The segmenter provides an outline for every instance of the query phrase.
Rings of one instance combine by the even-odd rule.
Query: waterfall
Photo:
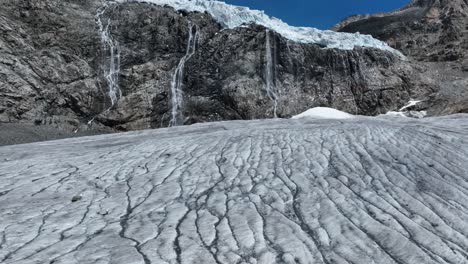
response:
[[[265,87],[268,97],[272,100],[273,104],[273,112],[274,118],[277,118],[277,96],[274,91],[274,67],[272,50],[270,40],[270,32],[267,28],[266,33],[266,64],[265,71],[266,87]]]
[[[111,101],[111,106],[105,111],[109,111],[118,101],[121,96],[121,92],[119,86],[120,60],[120,52],[119,43],[113,39],[110,30],[111,21],[109,17],[105,26],[102,20],[102,17],[106,10],[109,5],[106,4],[98,10],[96,17],[97,24],[101,39],[104,55],[104,62],[103,66],[104,76],[106,80],[108,87],[108,94]]]
[[[184,70],[185,64],[194,54],[196,50],[196,45],[199,39],[199,29],[196,25],[192,25],[191,21],[189,21],[189,36],[187,46],[186,54],[182,58],[174,72],[171,84],[172,102],[172,117],[170,122],[170,126],[177,126],[183,123],[184,119],[183,114],[180,110],[182,109],[183,105],[183,93],[182,89]],[[195,35],[193,33],[195,27]]]

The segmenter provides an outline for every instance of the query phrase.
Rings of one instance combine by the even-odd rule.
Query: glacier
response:
[[[96,17],[96,21],[101,39],[104,54],[103,55],[104,58],[103,71],[108,87],[108,94],[111,101],[111,105],[106,111],[106,112],[116,105],[118,101],[122,95],[119,85],[120,63],[120,50],[119,43],[113,39],[110,31],[111,21],[112,20],[108,19],[106,24],[103,23],[102,17],[108,7],[107,3],[97,11]],[[88,122],[92,122],[95,119],[94,118]]]
[[[0,264],[29,264],[42,263],[65,264],[209,264],[254,263],[258,264],[295,263],[464,264],[468,264],[468,114],[424,119],[358,117],[338,120],[310,119],[281,119],[209,123],[196,125],[0,147]]]
[[[222,27],[230,29],[252,23],[261,25],[278,33],[289,40],[301,43],[310,44],[318,44],[325,47],[346,50],[352,50],[356,47],[370,47],[388,51],[399,56],[400,58],[404,58],[403,54],[392,48],[384,42],[376,39],[369,35],[365,35],[357,33],[344,33],[307,27],[297,27],[291,26],[277,18],[268,16],[264,11],[254,10],[247,7],[238,6],[227,4],[221,1],[207,0],[111,0],[108,2],[121,3],[138,2],[172,7],[177,10],[182,10],[190,12],[208,12]]]

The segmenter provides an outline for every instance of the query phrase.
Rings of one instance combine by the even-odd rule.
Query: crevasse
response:
[[[170,6],[177,10],[184,10],[190,12],[207,12],[219,23],[225,28],[234,28],[246,24],[254,23],[263,26],[280,34],[284,37],[290,40],[301,43],[319,44],[328,48],[335,48],[345,50],[351,50],[357,47],[370,47],[389,51],[403,58],[405,57],[398,51],[392,48],[385,43],[370,36],[357,33],[344,33],[307,27],[294,27],[287,24],[281,20],[267,15],[262,11],[249,9],[245,7],[230,5],[220,1],[206,0],[115,0],[114,2],[120,3],[131,2],[139,2],[150,3],[162,6]]]

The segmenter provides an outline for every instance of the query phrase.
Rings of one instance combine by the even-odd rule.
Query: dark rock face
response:
[[[2,0],[0,14],[0,122],[25,122],[29,123],[54,125],[71,129],[76,128],[90,116],[99,111],[104,100],[100,88],[100,78],[98,74],[99,61],[96,56],[99,52],[99,38],[95,31],[94,15],[84,10],[94,10],[101,4],[95,1],[47,1],[10,1]]]
[[[431,95],[438,89],[435,81],[424,75],[425,68],[401,60],[387,52],[366,48],[344,51],[291,42],[274,32],[269,32],[271,50],[266,49],[267,30],[256,25],[224,31],[208,14],[177,12],[170,8],[134,3],[107,6],[101,17],[102,23],[107,27],[120,55],[120,70],[117,74],[121,95],[118,102],[112,106],[104,68],[109,58],[98,31],[96,14],[105,2],[96,0],[81,1],[35,0],[12,1],[0,0],[3,7],[0,11],[0,122],[18,122],[50,125],[69,130],[103,129],[128,130],[162,127],[168,127],[171,119],[172,97],[171,84],[175,70],[186,53],[189,30],[199,33],[199,40],[192,57],[185,63],[181,86],[183,101],[181,108],[184,124],[221,120],[265,118],[273,117],[274,102],[265,85],[269,81],[277,103],[277,116],[288,117],[315,106],[328,106],[356,114],[373,115],[400,108],[411,98]],[[272,56],[272,77],[267,81],[266,69],[268,51]],[[189,21],[196,26],[190,30]]]
[[[468,48],[468,1],[464,0],[415,0],[406,6],[393,12],[370,15],[359,15],[344,19],[341,23],[338,24],[332,29],[344,32],[359,32],[372,35],[377,38],[386,41],[392,46],[402,51],[407,55],[422,61],[461,61],[466,56],[466,52]]]
[[[346,18],[332,29],[345,32],[359,32],[369,34],[388,43],[392,46],[400,50],[422,67],[425,75],[434,80],[438,91],[427,97],[419,98],[426,102],[418,106],[420,110],[428,110],[431,115],[438,115],[456,113],[467,113],[468,107],[468,0],[415,0],[406,6],[393,12],[370,15],[359,15]]]
[[[412,94],[418,92],[419,84],[413,83],[410,77],[413,69],[390,54],[371,49],[356,49],[352,52],[332,49],[323,49],[316,45],[305,45],[291,42],[270,31],[274,68],[273,89],[278,99],[278,117],[288,117],[314,106],[328,106],[344,110],[351,113],[373,115],[381,113],[405,103]],[[224,108],[217,119],[241,118],[245,119],[273,117],[273,103],[265,91],[266,52],[265,45],[267,32],[262,28],[254,26],[249,28],[241,28],[216,35],[208,44],[201,48],[197,55],[188,65],[188,72],[194,73],[187,76],[187,81],[190,109],[199,120],[205,121],[205,117],[228,104],[231,108]],[[212,108],[207,108],[202,102],[207,100],[212,101]]]

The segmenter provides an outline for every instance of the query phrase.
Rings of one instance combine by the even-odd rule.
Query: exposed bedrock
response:
[[[468,115],[416,120],[403,118],[390,119],[366,118],[342,120],[271,120],[223,122],[32,144],[0,147],[0,262],[4,264],[52,263],[57,264],[230,264],[234,263],[285,264],[379,263],[386,264],[468,264]]]
[[[199,35],[194,54],[184,62],[180,86],[178,115],[184,118],[177,124],[222,120],[264,118],[273,117],[275,101],[278,117],[288,117],[315,106],[328,106],[356,114],[373,115],[399,109],[411,99],[427,96],[438,89],[435,81],[424,73],[425,69],[403,60],[388,52],[367,48],[357,48],[352,51],[325,49],[316,45],[295,43],[269,31],[270,44],[268,49],[265,27],[253,25],[224,31],[208,14],[176,12],[170,8],[138,3],[110,4],[103,9],[104,1],[60,1],[56,0],[24,1],[1,0],[0,20],[0,121],[51,125],[69,130],[102,129],[128,130],[169,126],[173,113],[173,95],[172,84],[176,70],[187,53],[191,22]],[[100,29],[108,30],[105,42]],[[118,90],[108,88],[110,83],[118,85]],[[119,68],[110,65],[118,61]],[[271,75],[267,78],[267,66]],[[269,64],[267,54],[272,56]],[[272,93],[277,99],[272,101]]]
[[[400,50],[410,58],[419,62],[420,66],[426,69],[425,75],[430,76],[435,80],[438,92],[426,98],[419,98],[426,102],[418,106],[422,109],[426,109],[433,114],[468,113],[468,0],[415,0],[402,8],[392,12],[367,15],[357,15],[345,19],[332,29],[345,32],[359,32],[372,35],[376,38],[386,41],[389,45]]]

